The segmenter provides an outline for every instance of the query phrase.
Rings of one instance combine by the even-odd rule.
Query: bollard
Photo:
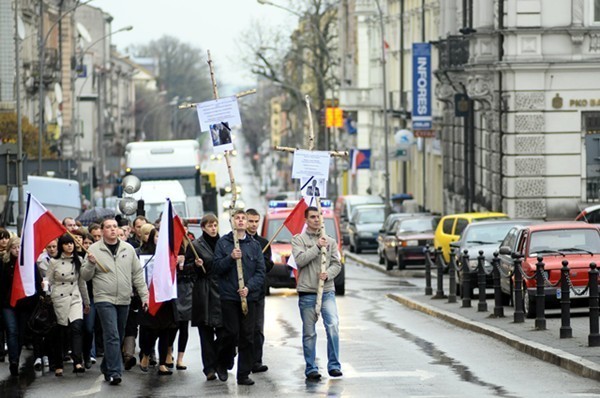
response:
[[[572,329],[570,325],[570,288],[568,279],[570,270],[569,269],[567,260],[563,260],[562,263],[563,267],[561,269],[561,319],[560,338],[572,338]]]
[[[500,275],[499,264],[500,260],[498,256],[499,254],[498,252],[494,252],[492,261],[493,271],[492,269],[493,276],[494,298],[494,317],[504,317],[504,309],[502,303],[502,293],[500,285]]]
[[[444,272],[443,255],[442,249],[443,248],[439,247],[435,252],[435,260],[437,276],[437,288],[435,296],[431,297],[434,299],[441,299],[446,298],[443,288],[443,276]]]
[[[518,253],[516,256],[513,256],[514,260],[513,265],[514,263],[514,305],[515,309],[513,317],[515,323],[523,323],[525,319],[524,315],[523,300],[523,277],[521,269],[521,257]]]
[[[424,248],[425,258],[425,281],[426,283],[425,292],[425,296],[432,295],[431,278],[431,261],[429,245],[426,245],[425,250]]]
[[[590,263],[589,280],[589,292],[590,314],[590,333],[588,337],[588,343],[590,347],[600,346],[599,311],[598,271],[597,266],[594,262]]]
[[[478,288],[479,295],[478,307],[477,312],[487,312],[488,308],[486,298],[486,275],[484,266],[485,258],[483,250],[480,250],[479,253],[477,264]]]
[[[449,288],[448,303],[456,303],[456,261],[456,254],[454,248],[451,248],[450,253],[450,260],[448,273],[449,277]]]
[[[469,257],[468,250],[465,249],[462,256],[462,277],[461,286],[462,306],[460,307],[466,308],[471,308],[470,283],[469,267],[468,265],[469,261]]]
[[[543,257],[539,256],[537,258],[538,262],[536,264],[536,313],[535,328],[538,330],[546,330],[545,307],[545,282],[543,273],[545,265],[543,262]]]

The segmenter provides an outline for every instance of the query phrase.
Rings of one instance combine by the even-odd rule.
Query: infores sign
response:
[[[431,43],[413,43],[412,47],[413,67],[413,80],[412,85],[413,89],[412,118],[412,125],[413,131],[418,130],[432,130],[432,108],[431,85]]]

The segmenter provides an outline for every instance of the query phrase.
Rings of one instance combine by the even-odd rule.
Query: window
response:
[[[456,235],[460,235],[469,223],[468,219],[460,218],[456,220],[458,221],[457,222],[454,234]]]
[[[448,235],[452,234],[452,230],[455,219],[453,218],[446,218],[443,222],[443,233]]]
[[[593,22],[596,23],[600,23],[600,0],[594,0],[593,3]]]

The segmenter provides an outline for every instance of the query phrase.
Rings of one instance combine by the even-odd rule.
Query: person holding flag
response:
[[[119,385],[122,380],[123,365],[121,351],[129,307],[134,286],[139,294],[144,308],[148,307],[149,295],[140,263],[133,246],[119,240],[117,234],[118,224],[114,218],[107,218],[102,222],[101,227],[103,236],[101,240],[91,245],[81,269],[81,274],[85,281],[92,280],[96,309],[103,328],[104,356],[101,366],[101,370],[106,380],[112,385]]]
[[[321,377],[316,362],[316,342],[317,338],[315,326],[318,315],[315,310],[317,291],[319,280],[325,281],[323,292],[321,313],[327,337],[328,374],[333,377],[342,376],[341,367],[339,360],[339,320],[336,305],[334,279],[341,270],[341,265],[336,241],[332,237],[326,236],[320,237],[321,222],[318,208],[310,206],[304,211],[306,230],[300,234],[294,236],[291,241],[293,257],[298,268],[297,290],[299,297],[299,306],[303,327],[303,351],[306,364],[305,375],[308,380],[318,381]],[[326,272],[321,272],[321,261],[320,257],[321,247],[327,247]]]
[[[264,288],[265,264],[260,244],[247,234],[247,214],[242,210],[236,210],[233,214],[232,226],[234,230],[220,238],[216,246],[214,258],[214,269],[219,278],[219,285],[224,332],[223,339],[218,356],[217,375],[222,382],[228,379],[227,368],[232,359],[231,354],[237,341],[239,354],[237,372],[237,385],[253,385],[254,381],[248,377],[254,364],[255,304]],[[244,287],[240,290],[236,263],[238,259],[242,260],[244,283]],[[243,314],[241,305],[242,297],[247,299],[247,315]],[[235,249],[233,233],[237,234],[240,248]]]

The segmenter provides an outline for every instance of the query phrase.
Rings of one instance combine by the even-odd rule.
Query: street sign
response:
[[[415,137],[426,138],[435,138],[436,136],[436,131],[434,130],[414,130],[413,132]]]
[[[432,104],[431,87],[432,83],[431,78],[431,43],[413,43],[412,48],[413,80],[412,85],[413,89],[412,112],[412,128],[416,135],[417,130],[432,130]]]
[[[337,107],[326,107],[326,115],[325,119],[326,127],[329,128],[334,127],[338,128],[342,128],[344,120],[343,119],[343,112],[341,108]]]
[[[408,148],[397,148],[393,154],[392,152],[392,159],[395,160],[402,161],[406,161],[410,160],[410,158]]]

